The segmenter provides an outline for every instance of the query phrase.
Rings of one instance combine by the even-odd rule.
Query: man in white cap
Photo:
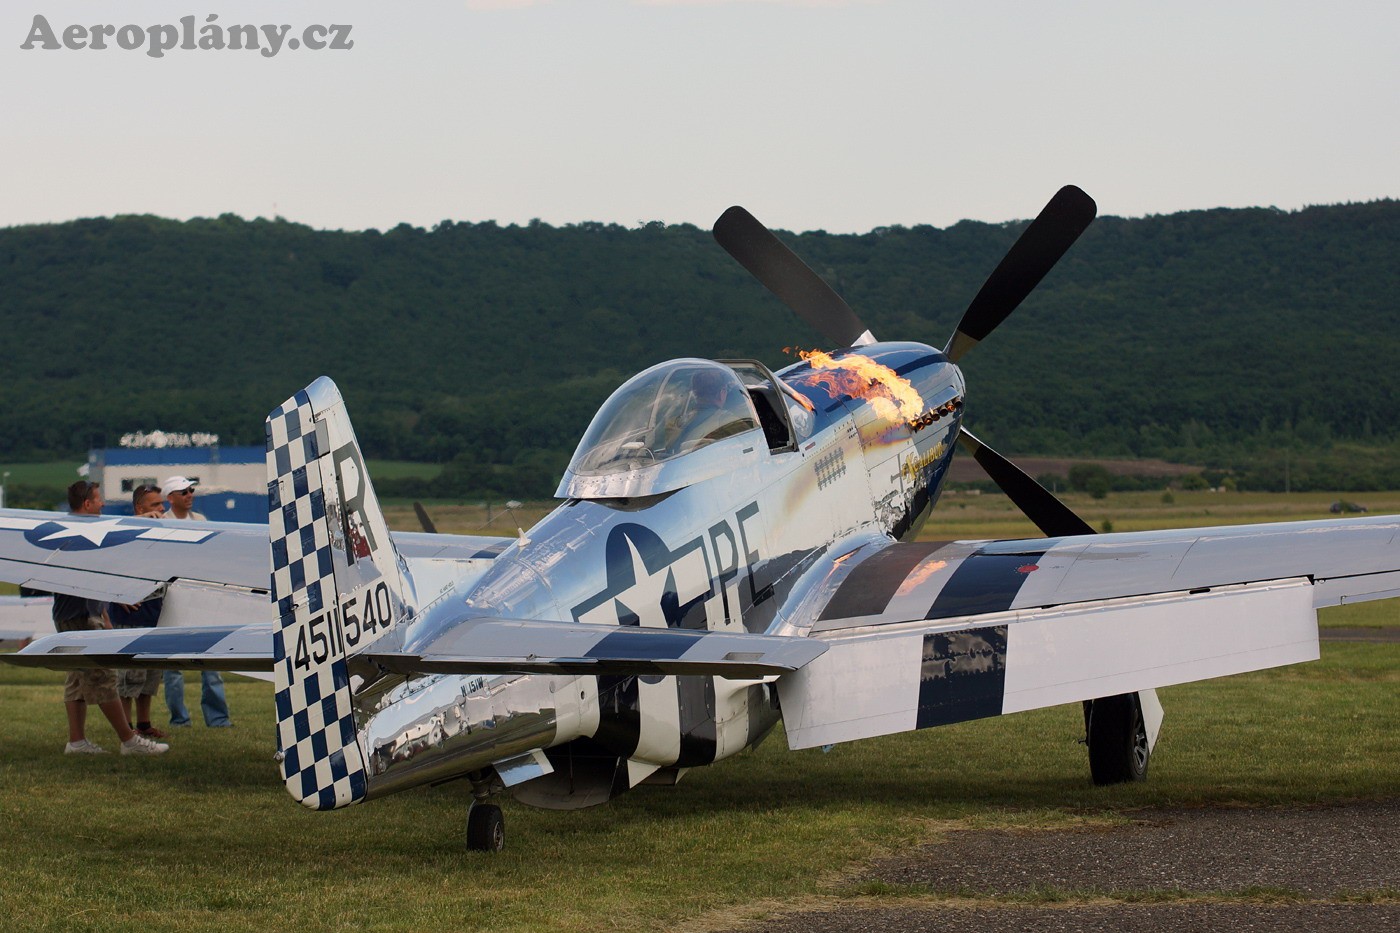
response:
[[[216,728],[232,728],[222,677],[219,671],[202,671],[201,707],[206,726]],[[197,482],[182,476],[171,476],[162,483],[161,491],[170,506],[166,519],[205,521],[206,517],[192,509]],[[170,714],[170,725],[178,727],[190,726],[192,720],[184,699],[184,676],[182,671],[167,671],[164,676],[165,697]]]
[[[160,491],[169,504],[169,517],[185,520],[207,520],[203,514],[193,511],[192,507],[197,483],[182,476],[172,476],[163,482]]]

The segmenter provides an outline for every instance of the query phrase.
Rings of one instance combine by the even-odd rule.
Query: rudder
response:
[[[269,520],[272,559],[271,592],[279,620],[273,641],[280,770],[289,793],[306,807],[324,810],[344,807],[365,799],[369,782],[366,757],[358,741],[347,658],[378,640],[413,612],[411,581],[389,535],[343,403],[335,384],[323,376],[270,413],[266,422]]]

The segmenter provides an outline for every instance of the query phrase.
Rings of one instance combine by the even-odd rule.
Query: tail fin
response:
[[[408,572],[389,535],[340,394],[332,381],[323,376],[274,410],[266,421],[269,518],[272,560],[271,591],[279,619],[273,644],[280,769],[288,790],[299,802],[313,809],[341,808],[364,799],[368,788],[366,758],[357,736],[347,658],[377,641],[412,614],[415,601]]]

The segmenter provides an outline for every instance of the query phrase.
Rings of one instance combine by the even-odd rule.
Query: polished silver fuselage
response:
[[[475,617],[569,621],[591,624],[802,634],[812,615],[802,612],[805,593],[843,555],[871,539],[909,538],[917,531],[941,492],[962,408],[920,426],[880,417],[865,399],[830,395],[808,382],[805,362],[779,374],[815,404],[816,416],[790,450],[771,451],[762,429],[727,438],[706,450],[728,464],[722,473],[649,498],[568,499],[476,574],[460,579],[425,607],[402,633],[404,651],[428,643],[456,624]],[[360,736],[371,771],[370,797],[472,773],[530,751],[581,742],[592,755],[613,755],[638,775],[711,763],[757,742],[780,719],[772,693],[763,682],[696,676],[516,675],[390,677],[358,695]],[[852,351],[887,363],[917,387],[929,412],[963,395],[963,376],[940,352],[919,344],[878,344]]]

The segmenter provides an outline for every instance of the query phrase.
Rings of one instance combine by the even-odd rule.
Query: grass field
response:
[[[1094,499],[1083,493],[1063,493],[1060,498],[1097,530],[1104,531],[1104,522],[1109,522],[1113,531],[1126,531],[1330,518],[1329,505],[1342,498],[1363,504],[1374,514],[1400,513],[1400,492],[1362,493],[1221,493],[1173,491],[1171,504],[1162,503],[1162,491],[1147,492],[1111,493],[1103,499]],[[925,528],[921,537],[932,539],[1036,537],[1040,534],[1004,495],[995,494],[946,493]]]
[[[415,791],[329,815],[302,810],[282,790],[271,759],[273,710],[268,685],[230,677],[230,700],[239,728],[181,730],[165,758],[64,757],[60,674],[0,667],[5,749],[0,765],[0,900],[9,906],[8,929],[197,930],[289,929],[650,930],[746,916],[820,896],[853,897],[869,889],[850,879],[863,861],[956,828],[1061,826],[1088,821],[1114,822],[1123,810],[1148,805],[1302,805],[1400,794],[1400,645],[1326,644],[1322,662],[1161,691],[1168,715],[1149,782],[1101,789],[1089,784],[1077,708],[1059,708],[812,751],[788,752],[779,733],[753,753],[690,774],[677,788],[643,787],[594,810],[556,814],[505,803],[511,841],[498,857],[466,853],[460,840],[469,794],[462,783]],[[111,738],[105,724],[90,731],[100,741]]]
[[[1219,493],[1174,491],[1172,504],[1162,503],[1162,492],[1109,493],[1103,500],[1081,493],[1063,493],[1059,497],[1098,531],[1109,521],[1113,531],[1124,531],[1330,518],[1329,505],[1341,497],[1366,505],[1372,514],[1400,514],[1400,492],[1358,493]],[[1004,495],[951,492],[944,495],[919,537],[925,540],[1041,537],[1040,533]],[[513,534],[517,525],[527,529],[558,503],[527,502],[510,516],[499,504],[424,502],[439,531],[463,534]],[[419,530],[411,502],[386,503],[386,514],[392,527]]]
[[[0,897],[7,929],[200,930],[288,929],[565,931],[707,929],[815,901],[857,901],[873,891],[855,876],[869,860],[959,828],[1042,827],[1121,822],[1125,811],[1148,805],[1219,806],[1301,805],[1400,796],[1400,644],[1324,643],[1320,662],[1162,690],[1167,719],[1147,783],[1098,789],[1089,783],[1079,709],[1063,707],[817,750],[788,752],[780,731],[755,751],[687,775],[678,787],[641,787],[601,808],[563,814],[505,803],[509,848],[495,857],[463,851],[462,832],[470,794],[462,782],[414,791],[331,815],[306,812],[288,797],[275,774],[271,689],[265,683],[228,679],[236,730],[181,729],[165,758],[64,757],[60,673],[0,667]],[[1169,507],[1154,493],[1069,501],[1095,525],[1110,519],[1116,529],[1322,517],[1333,497],[1179,494]],[[947,497],[924,536],[981,538],[1026,534],[1003,497],[983,495]],[[442,531],[512,533],[516,522],[502,517],[486,528],[484,509],[439,505],[431,510]],[[1395,600],[1325,611],[1324,625],[1397,625]],[[1359,498],[1375,511],[1400,511],[1400,493]],[[1047,889],[1030,898],[1061,905],[1079,895]],[[392,525],[416,528],[410,507],[394,507]],[[88,734],[112,747],[107,725],[93,721]],[[529,528],[543,507],[530,504],[517,522]]]
[[[413,477],[427,480],[435,478],[442,471],[442,465],[407,461],[381,460],[369,459],[365,466],[373,478],[398,479]]]
[[[77,459],[47,462],[10,464],[0,463],[0,472],[9,473],[8,483],[60,487],[65,487],[80,478],[76,472],[80,463]]]

